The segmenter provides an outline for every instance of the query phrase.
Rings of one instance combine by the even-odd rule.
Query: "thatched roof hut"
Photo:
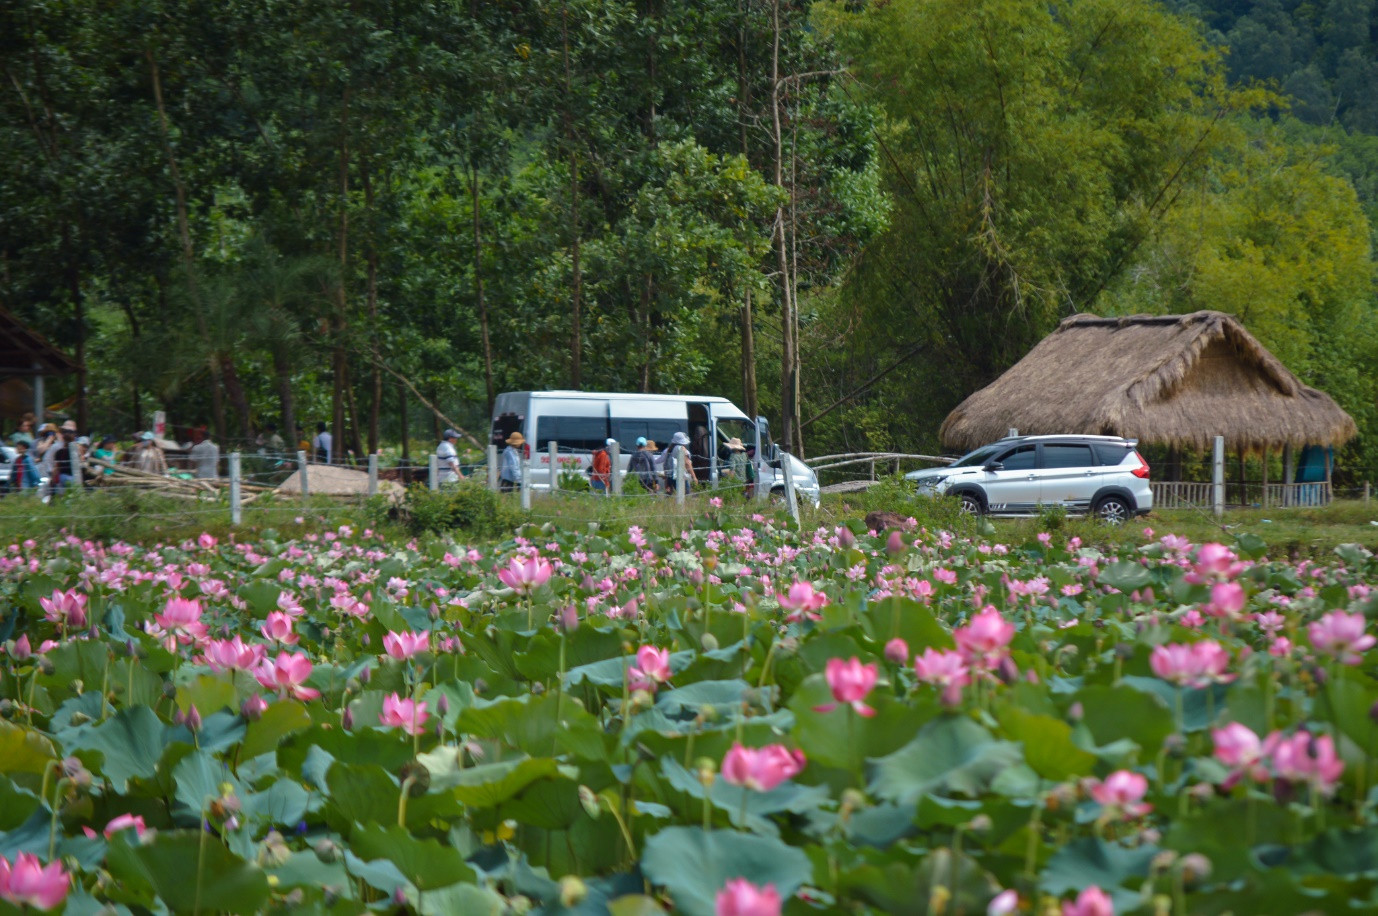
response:
[[[1250,452],[1290,445],[1340,445],[1357,434],[1354,420],[1327,395],[1303,384],[1232,317],[1213,310],[1184,315],[1107,318],[1082,314],[1068,319],[997,380],[970,396],[947,417],[939,433],[946,448],[966,450],[1000,438],[1012,427],[1027,435],[1069,433],[1118,435],[1174,447],[1208,450],[1215,435],[1224,436],[1229,451]]]

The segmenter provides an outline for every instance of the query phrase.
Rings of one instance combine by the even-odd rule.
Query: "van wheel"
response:
[[[976,516],[980,516],[984,513],[984,508],[979,497],[971,493],[964,492],[959,495],[959,510],[963,515]]]
[[[1104,499],[1097,506],[1095,512],[1096,517],[1104,523],[1111,526],[1118,527],[1130,519],[1131,510],[1128,504],[1122,497],[1112,496]]]

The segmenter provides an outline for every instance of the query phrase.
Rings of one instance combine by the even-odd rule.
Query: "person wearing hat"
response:
[[[455,483],[463,477],[454,442],[459,438],[458,432],[453,429],[446,429],[436,450],[439,468],[439,484]]]
[[[499,481],[501,492],[509,492],[519,487],[522,479],[522,466],[523,448],[525,444],[524,436],[519,432],[514,431],[505,439],[506,445],[501,457]]]
[[[96,448],[92,450],[91,454],[94,459],[112,465],[116,463],[116,454],[115,450],[116,438],[108,435],[101,438]],[[112,468],[106,467],[101,470],[102,475],[110,475],[114,473]]]
[[[644,489],[650,492],[656,492],[656,471],[654,459],[654,443],[649,441],[644,437],[639,437],[636,441],[637,450],[630,456],[627,473],[629,479],[636,479]]]
[[[593,452],[589,471],[591,486],[594,492],[606,494],[610,491],[612,469],[609,449],[618,441],[612,438],[606,438],[604,447]]]
[[[139,435],[139,441],[130,457],[133,468],[153,474],[165,475],[168,469],[165,455],[162,449],[157,444],[154,434],[148,430]]]
[[[693,485],[697,482],[689,452],[690,439],[684,431],[676,431],[673,436],[663,455],[663,465],[667,492],[674,493],[678,479],[683,475],[685,479],[685,491],[693,490]]]
[[[741,486],[746,490],[748,497],[753,482],[752,465],[746,454],[746,448],[739,437],[732,437],[724,444],[729,453],[726,472],[730,476]]]

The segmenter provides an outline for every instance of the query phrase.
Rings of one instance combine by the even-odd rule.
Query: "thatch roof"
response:
[[[999,439],[1014,427],[1022,434],[1095,434],[1131,437],[1147,443],[1204,449],[1220,434],[1232,452],[1310,444],[1339,445],[1358,434],[1354,421],[1327,395],[1303,384],[1232,317],[1212,310],[1183,315],[1106,318],[1083,314],[1068,319],[997,380],[970,396],[947,417],[939,433],[946,448],[965,450]]]

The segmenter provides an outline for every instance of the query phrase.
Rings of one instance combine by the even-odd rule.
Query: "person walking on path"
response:
[[[616,440],[612,438],[606,438],[604,447],[593,452],[590,473],[591,486],[594,492],[605,494],[610,493],[612,468],[609,449],[616,444]]]
[[[628,478],[635,478],[646,491],[654,493],[657,489],[655,464],[653,456],[654,445],[649,443],[645,437],[639,437],[636,441],[637,449],[630,457],[628,467]]]
[[[733,479],[736,486],[742,487],[749,497],[754,478],[752,464],[746,453],[746,449],[739,437],[732,437],[724,444],[729,452],[727,472]]]
[[[326,424],[322,421],[317,423],[317,433],[312,442],[315,463],[331,464],[333,457],[333,436],[328,432]]]
[[[506,440],[506,447],[501,455],[500,474],[500,491],[509,492],[520,487],[523,471],[522,466],[523,448],[525,444],[524,436],[519,432],[513,432]]]
[[[446,429],[436,450],[439,468],[439,483],[443,485],[456,482],[464,477],[462,472],[454,442],[459,438],[459,434],[453,429]]]
[[[678,431],[673,434],[670,445],[666,449],[664,457],[664,470],[667,492],[675,493],[678,479],[683,475],[686,492],[692,491],[694,484],[697,482],[689,452],[690,440],[683,431]]]

